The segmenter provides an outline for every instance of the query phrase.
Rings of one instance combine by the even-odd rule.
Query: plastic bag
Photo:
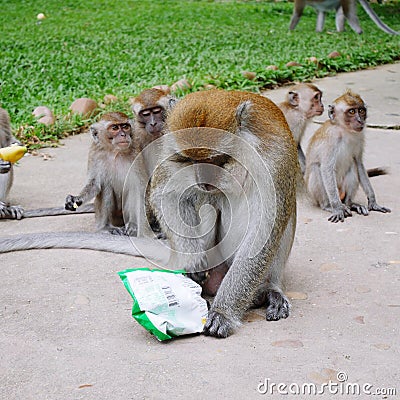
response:
[[[132,315],[139,324],[156,336],[159,341],[167,340],[177,336],[202,332],[208,313],[207,302],[201,296],[201,286],[184,275],[185,271],[181,270],[152,269],[143,267],[117,272],[133,299]]]

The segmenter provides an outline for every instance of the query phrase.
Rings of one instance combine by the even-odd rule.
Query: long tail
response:
[[[85,204],[77,209],[76,211],[69,211],[62,207],[45,208],[41,208],[32,210],[26,210],[23,217],[28,218],[48,216],[69,215],[89,213],[94,213],[94,204]]]
[[[18,235],[6,237],[0,237],[0,253],[25,250],[58,248],[63,249],[84,249],[93,250],[123,254],[146,258],[153,262],[158,262],[166,266],[170,255],[170,250],[167,242],[155,239],[113,235],[108,233],[67,232],[59,232],[57,233],[38,233]]]
[[[394,30],[385,24],[378,16],[366,1],[367,0],[358,0],[365,11],[373,21],[380,29],[389,34],[398,35],[400,34],[400,33]]]
[[[373,177],[377,176],[384,175],[388,174],[388,172],[385,168],[379,167],[375,168],[369,169],[367,171],[369,177]]]

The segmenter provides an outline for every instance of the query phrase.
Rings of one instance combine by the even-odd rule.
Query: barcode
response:
[[[174,307],[179,306],[179,303],[177,299],[170,286],[162,286],[162,289],[166,298],[168,302],[168,306],[170,307]]]

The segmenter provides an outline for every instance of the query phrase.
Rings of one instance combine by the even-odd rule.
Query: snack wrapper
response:
[[[151,269],[144,267],[140,267],[117,272],[133,299],[132,316],[137,322],[154,335],[161,341],[171,339],[178,336],[202,332],[208,313],[207,301],[201,297],[201,286],[186,276],[184,270]]]

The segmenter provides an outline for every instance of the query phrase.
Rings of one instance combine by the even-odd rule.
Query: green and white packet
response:
[[[171,339],[177,336],[202,332],[208,314],[207,301],[201,297],[201,286],[184,275],[185,271],[181,270],[152,269],[144,267],[123,270],[118,273],[128,291],[133,299],[132,315],[137,322],[154,335],[161,341]]]

